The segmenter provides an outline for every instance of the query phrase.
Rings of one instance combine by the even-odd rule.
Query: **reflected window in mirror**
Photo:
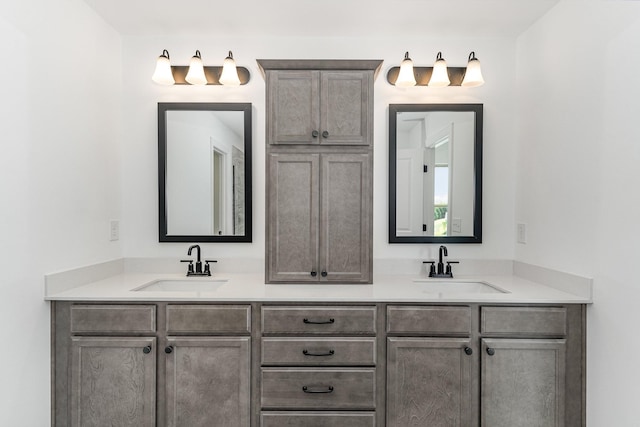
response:
[[[158,103],[159,234],[159,242],[252,242],[251,144],[252,138],[251,103]]]
[[[482,146],[483,104],[390,104],[389,109],[389,243],[482,243]]]

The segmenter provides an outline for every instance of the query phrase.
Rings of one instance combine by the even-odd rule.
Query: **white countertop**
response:
[[[123,272],[103,279],[55,292],[45,291],[45,300],[74,301],[192,301],[225,302],[408,302],[456,303],[579,304],[591,303],[590,293],[574,293],[563,290],[562,286],[552,287],[514,275],[479,276],[461,275],[451,279],[429,279],[425,276],[415,275],[376,275],[372,285],[295,284],[265,284],[263,274],[236,274],[214,273],[209,280],[228,280],[212,292],[191,291],[134,291],[148,283],[159,280],[207,280],[201,277],[186,278],[183,274],[168,273],[162,274]],[[505,293],[428,292],[422,285],[426,281],[448,282],[482,282],[501,289]]]

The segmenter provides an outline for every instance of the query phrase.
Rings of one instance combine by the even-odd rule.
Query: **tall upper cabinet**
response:
[[[266,282],[271,283],[372,283],[372,207],[373,83],[382,63],[378,60],[257,60],[266,78],[267,129],[266,238]]]

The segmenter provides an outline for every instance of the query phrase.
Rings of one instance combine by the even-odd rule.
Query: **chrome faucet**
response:
[[[445,245],[441,245],[439,248],[439,259],[436,268],[435,261],[423,261],[423,263],[427,263],[431,264],[430,267],[429,277],[442,278],[453,278],[451,264],[456,264],[460,262],[456,261],[446,261],[446,268],[444,264],[445,263],[444,258],[448,256],[448,251]]]
[[[193,260],[190,259],[186,260],[181,260],[181,262],[187,262],[189,263],[187,272],[186,276],[211,276],[211,272],[209,263],[216,263],[216,260],[205,260],[204,271],[201,259],[201,249],[199,245],[193,245],[188,248],[187,255],[191,256],[193,249],[196,249],[196,257],[195,268],[194,270]]]

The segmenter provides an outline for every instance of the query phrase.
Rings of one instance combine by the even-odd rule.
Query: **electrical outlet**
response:
[[[117,220],[111,220],[110,223],[110,241],[115,241],[119,240],[119,221]]]
[[[517,226],[517,242],[522,244],[526,244],[527,242],[527,237],[526,224],[522,223],[518,223]]]
[[[453,218],[452,221],[452,231],[455,232],[459,233],[461,232],[462,224],[461,225],[462,219],[460,218]]]

